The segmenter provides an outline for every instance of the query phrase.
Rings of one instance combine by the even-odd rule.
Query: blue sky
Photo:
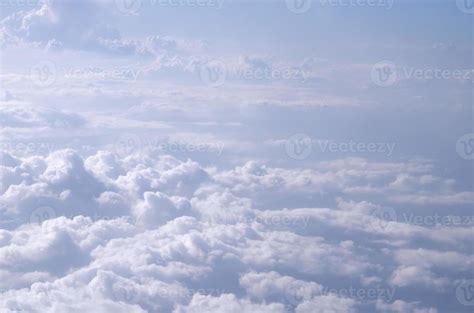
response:
[[[57,312],[79,310],[85,312],[411,312],[415,313],[470,312],[474,303],[473,246],[473,168],[474,148],[472,92],[473,60],[472,2],[466,1],[312,0],[262,1],[166,0],[8,1],[0,2],[1,85],[0,102],[0,308],[5,311]]]

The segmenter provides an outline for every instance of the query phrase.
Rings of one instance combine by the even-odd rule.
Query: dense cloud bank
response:
[[[429,225],[411,224],[398,218],[390,219],[383,215],[393,209],[365,201],[349,201],[353,182],[388,178],[387,185],[376,192],[391,198],[393,192],[407,185],[435,181],[442,184],[442,179],[425,178],[432,165],[423,163],[371,163],[361,159],[322,163],[313,169],[291,171],[280,168],[268,168],[253,162],[228,170],[202,167],[192,160],[181,160],[165,155],[156,156],[135,154],[122,158],[112,153],[101,151],[84,159],[72,150],[59,150],[45,157],[38,156],[19,158],[4,152],[2,166],[1,212],[3,228],[0,232],[0,272],[2,276],[0,304],[2,311],[53,312],[93,311],[98,312],[285,312],[437,312],[435,303],[427,303],[422,299],[410,299],[409,292],[414,289],[455,299],[455,289],[472,267],[472,221],[457,225]],[[270,200],[273,192],[293,197],[312,193],[316,189],[324,190],[337,189],[342,193],[332,207],[280,207]],[[253,202],[272,205],[271,209],[257,208]]]

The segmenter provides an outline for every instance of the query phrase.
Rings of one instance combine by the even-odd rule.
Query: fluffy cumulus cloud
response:
[[[409,288],[421,288],[428,293],[450,293],[461,273],[472,268],[472,255],[467,247],[473,235],[471,226],[460,227],[414,225],[398,220],[387,220],[373,212],[384,208],[376,204],[338,199],[333,207],[289,208],[282,207],[258,208],[253,199],[270,204],[266,190],[304,194],[312,180],[325,189],[346,184],[357,175],[361,160],[352,163],[352,170],[329,176],[332,164],[321,163],[319,170],[298,173],[249,163],[229,171],[204,168],[195,162],[164,155],[151,156],[138,153],[124,157],[103,150],[86,158],[71,150],[59,150],[47,156],[19,157],[3,152],[1,201],[2,229],[0,236],[0,271],[2,278],[0,305],[4,311],[58,312],[63,311],[183,312],[361,312],[367,310],[386,312],[436,312],[429,304],[399,299]],[[381,175],[397,176],[399,171],[425,172],[426,164],[373,164],[371,178]]]

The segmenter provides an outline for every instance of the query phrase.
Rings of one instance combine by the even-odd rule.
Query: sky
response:
[[[467,0],[117,0],[0,0],[0,312],[183,312],[449,313],[472,312],[474,305],[474,258],[473,1]]]

